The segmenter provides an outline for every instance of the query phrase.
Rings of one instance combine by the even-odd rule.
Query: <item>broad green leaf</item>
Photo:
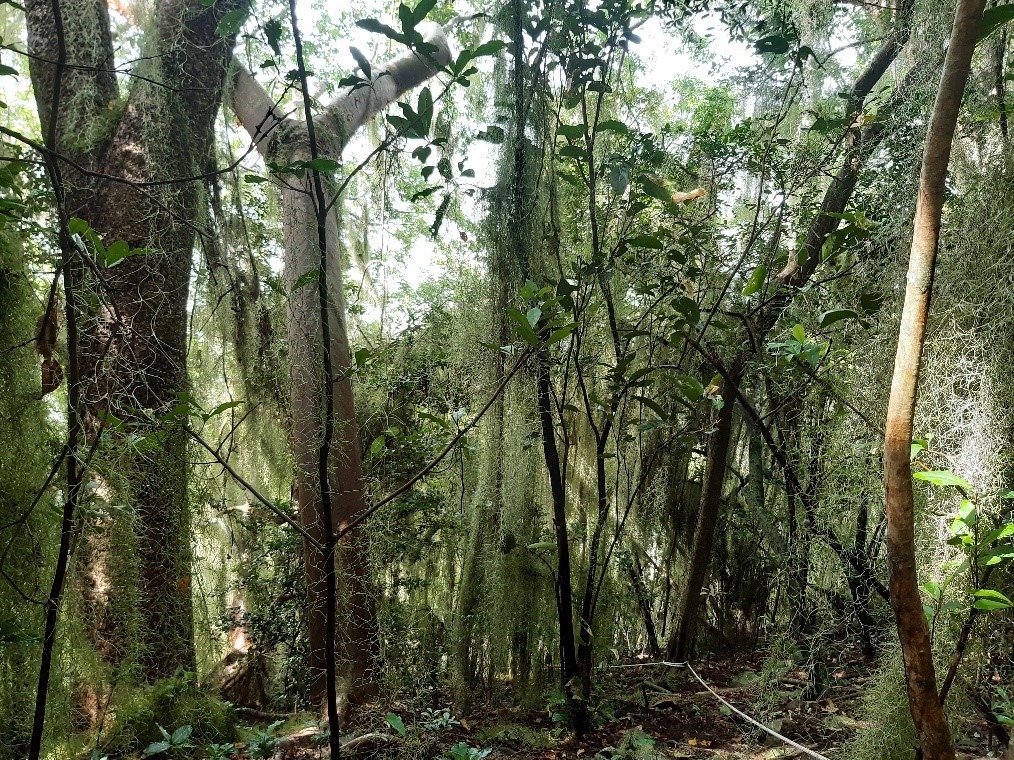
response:
[[[797,323],[793,327],[791,332],[792,336],[795,340],[801,344],[806,341],[806,334],[805,329],[802,324]]]
[[[246,10],[235,10],[225,13],[220,19],[216,29],[216,34],[225,37],[237,34],[243,25],[248,15]]]
[[[387,722],[401,737],[405,737],[406,733],[406,729],[402,718],[392,712],[388,712],[385,717]]]
[[[985,611],[990,611],[1014,607],[1014,603],[1010,599],[1000,592],[990,589],[980,589],[974,593],[976,600],[973,606],[977,609]]]
[[[918,480],[926,481],[934,485],[943,487],[948,486],[953,486],[966,491],[971,491],[972,487],[966,480],[946,470],[935,470],[933,471],[922,471],[914,473],[913,477]]]
[[[538,542],[527,545],[526,548],[530,551],[539,551],[556,550],[556,544],[553,542]]]
[[[663,249],[663,243],[655,235],[637,235],[627,239],[627,244],[631,246],[659,250]]]
[[[612,119],[600,121],[595,128],[595,132],[610,131],[619,134],[629,134],[630,131],[626,124],[620,121]]]
[[[758,292],[765,283],[767,275],[767,267],[763,265],[759,265],[753,271],[747,283],[742,292],[743,297],[749,297]]]
[[[491,40],[480,45],[471,52],[471,59],[481,57],[494,55],[504,49],[507,45],[506,41],[498,40]]]
[[[668,415],[658,402],[652,399],[642,395],[635,395],[634,399],[640,402],[646,406],[662,419],[666,419]]]
[[[350,47],[350,52],[356,62],[357,65],[367,79],[372,79],[372,68],[369,62],[359,49],[354,46]]]
[[[689,401],[698,402],[704,397],[705,389],[702,383],[694,377],[687,375],[677,375],[672,379],[678,389]]]
[[[516,308],[510,307],[507,314],[514,323],[519,335],[529,346],[536,347],[539,343],[539,338],[529,322],[525,314]]]
[[[531,307],[526,313],[526,319],[528,323],[533,329],[538,325],[543,313],[541,308],[537,307]]]
[[[149,744],[145,749],[143,754],[146,756],[150,756],[166,752],[170,749],[171,745],[168,741],[160,741]]]
[[[638,183],[645,194],[650,196],[665,203],[671,203],[672,195],[670,191],[664,186],[664,182],[660,179],[646,174],[641,174],[638,179]]]
[[[264,29],[266,40],[271,48],[275,56],[281,56],[280,40],[283,32],[283,27],[280,19],[276,18],[272,18],[264,24]]]
[[[321,173],[334,173],[340,166],[338,162],[332,159],[325,158],[309,159],[301,164],[306,168]]]
[[[576,323],[571,323],[552,332],[549,336],[546,342],[547,346],[560,342],[570,335],[576,327]]]
[[[986,9],[979,24],[978,41],[982,41],[1000,27],[1014,18],[1014,4],[1006,4]]]
[[[391,27],[373,18],[368,18],[357,21],[356,25],[365,30],[374,33],[383,35],[393,40],[400,42],[406,42],[405,36],[395,30]]]
[[[174,745],[181,745],[189,739],[192,733],[192,726],[188,725],[184,725],[177,728],[173,733],[171,737],[171,743]]]
[[[789,51],[790,47],[789,41],[784,37],[777,35],[772,35],[758,40],[755,44],[755,48],[758,53],[765,54],[769,53],[774,54],[783,54]]]
[[[558,134],[568,139],[576,140],[582,138],[585,132],[585,127],[583,124],[579,125],[568,125],[560,124],[557,130]]]
[[[885,296],[880,293],[863,293],[860,297],[860,305],[864,312],[869,316],[875,314],[882,306],[885,300]]]
[[[310,283],[318,283],[320,271],[316,268],[306,272],[297,279],[292,288],[291,293],[294,293]]]
[[[859,314],[855,311],[850,309],[829,310],[819,316],[819,327],[825,328],[837,322],[848,319],[858,318]]]

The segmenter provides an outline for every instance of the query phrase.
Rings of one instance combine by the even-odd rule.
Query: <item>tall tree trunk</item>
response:
[[[743,373],[742,366],[736,365],[729,368],[729,377],[724,380],[721,393],[724,404],[718,412],[714,431],[708,444],[706,469],[687,580],[677,609],[677,620],[668,644],[667,651],[669,658],[682,661],[688,659],[692,652],[698,622],[701,593],[704,587],[712,553],[715,529],[719,518],[728,456],[731,445],[736,392]]]
[[[94,437],[105,413],[129,423],[143,424],[179,403],[174,393],[187,390],[186,340],[188,291],[201,181],[187,179],[202,174],[211,142],[211,132],[235,38],[216,33],[223,14],[246,7],[244,0],[227,0],[208,8],[196,0],[169,0],[159,4],[143,79],[136,80],[121,110],[113,70],[114,57],[105,3],[94,0],[32,0],[26,4],[32,79],[47,147],[75,163],[64,167],[66,216],[83,218],[107,245],[118,240],[148,252],[130,257],[87,283],[97,294],[96,305],[82,317],[79,347],[83,426]],[[195,668],[190,588],[191,554],[185,439],[181,431],[167,428],[158,450],[130,453],[122,495],[133,508],[138,554],[138,616],[140,639],[135,644],[145,678],[169,677],[179,668]],[[92,631],[94,642],[117,658],[132,650],[119,628],[110,643],[101,632]],[[56,65],[62,48],[74,66],[57,86]],[[100,545],[92,558],[102,562],[105,553]],[[164,184],[141,188],[137,184],[168,181]],[[100,170],[106,177],[98,178],[86,172]]]
[[[931,641],[918,586],[914,528],[915,524],[910,452],[922,354],[938,246],[947,171],[956,124],[985,4],[984,0],[959,0],[924,150],[906,290],[886,423],[884,458],[884,476],[886,492],[887,536],[891,598],[903,653],[910,707],[925,760],[951,760],[955,755],[949,731],[938,697]]]
[[[316,541],[304,543],[307,589],[307,626],[310,648],[311,698],[319,702],[325,697],[328,641],[326,585],[327,561],[326,508],[337,533],[343,536],[336,553],[339,609],[336,651],[346,707],[362,703],[374,696],[379,686],[375,670],[378,635],[365,528],[361,526],[346,533],[348,526],[367,510],[351,376],[351,357],[346,327],[342,261],[337,221],[334,211],[327,212],[325,228],[327,298],[330,367],[321,367],[323,328],[316,282],[320,275],[321,259],[317,212],[310,177],[300,180],[288,175],[282,189],[285,276],[289,295],[289,358],[291,370],[292,442],[296,466],[294,491],[301,524]],[[434,73],[431,63],[410,52],[373,71],[373,84],[339,97],[314,124],[321,156],[338,160],[349,137],[372,116]],[[238,67],[231,107],[264,158],[284,165],[310,159],[306,123],[295,123],[276,112],[274,102],[248,72]],[[325,377],[333,378],[334,438],[328,462],[329,504],[322,502],[319,459],[325,423]],[[440,64],[449,61],[449,49],[440,27],[427,25],[427,41],[438,46],[434,58]],[[328,206],[335,206],[335,187],[324,190]]]
[[[810,225],[802,246],[772,281],[769,289],[774,295],[764,304],[761,312],[750,316],[754,327],[741,333],[741,343],[745,348],[727,363],[730,368],[739,367],[735,389],[724,383],[722,392],[736,390],[754,346],[761,346],[783,310],[793,299],[795,290],[807,284],[821,262],[820,251],[825,241],[839,226],[841,213],[845,210],[857,183],[861,169],[888,132],[887,120],[882,118],[861,129],[856,126],[849,138],[843,163],[825,192],[819,212]],[[709,444],[705,478],[702,491],[701,514],[695,535],[689,576],[681,600],[677,623],[667,649],[670,657],[685,656],[690,651],[696,620],[698,603],[706,577],[720,505],[720,494],[726,478],[729,440],[722,440],[717,430]],[[894,29],[856,81],[848,100],[846,121],[851,121],[861,112],[866,98],[890,67],[909,39],[912,20],[912,0],[903,0],[897,11]],[[915,77],[909,76],[897,87],[885,112],[908,97]],[[734,394],[725,397],[727,406],[732,406]],[[731,408],[729,433],[731,437]]]

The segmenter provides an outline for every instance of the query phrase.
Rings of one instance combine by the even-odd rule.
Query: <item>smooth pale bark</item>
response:
[[[938,695],[930,634],[918,586],[914,528],[915,522],[910,452],[922,354],[938,246],[948,164],[959,112],[984,7],[984,0],[959,0],[924,150],[906,289],[885,431],[884,470],[891,599],[903,653],[910,709],[925,760],[951,760],[956,756]]]
[[[61,159],[65,215],[84,219],[107,245],[118,240],[148,251],[102,272],[102,282],[90,276],[83,286],[92,288],[101,298],[99,305],[82,314],[79,345],[82,421],[87,435],[94,437],[106,412],[130,424],[161,415],[178,402],[173,392],[187,390],[186,343],[188,291],[201,182],[185,180],[202,172],[235,38],[216,33],[222,15],[245,7],[243,0],[225,0],[208,9],[198,0],[167,0],[158,4],[143,79],[134,79],[128,99],[120,103],[113,68],[115,59],[106,5],[98,0],[28,0],[26,10],[31,77],[47,146],[86,171],[82,173]],[[195,664],[190,588],[191,556],[185,439],[181,432],[169,430],[160,448],[130,454],[117,498],[132,507],[137,553],[138,641],[128,636],[125,627],[93,625],[88,632],[98,651],[114,664],[135,650],[147,680],[171,676],[179,667],[192,670]],[[96,563],[106,562],[109,553],[100,536],[84,553]],[[62,50],[73,67],[57,80],[55,64]],[[108,588],[94,597],[103,607],[109,604]],[[96,179],[89,171],[100,171],[119,180]],[[132,183],[173,182],[143,189]],[[86,543],[96,536],[86,530],[82,540]],[[107,619],[96,609],[93,621]]]
[[[303,542],[307,587],[307,625],[310,648],[311,698],[318,701],[325,696],[326,642],[325,555],[320,546],[326,543],[318,466],[324,423],[321,310],[314,274],[320,267],[316,206],[309,175],[302,180],[289,175],[282,186],[285,279],[289,293],[288,316],[292,443],[296,466],[294,494],[302,525],[319,545]],[[379,632],[371,587],[367,535],[362,526],[346,533],[347,526],[367,509],[351,376],[352,361],[347,335],[341,250],[336,214],[331,212],[326,221],[327,284],[329,296],[330,376],[334,378],[334,439],[330,451],[331,522],[342,537],[337,550],[338,603],[337,657],[346,706],[367,702],[378,690],[375,665]],[[434,74],[433,63],[411,52],[376,70],[373,84],[338,98],[315,123],[320,155],[338,160],[349,137],[373,115]],[[238,68],[230,106],[265,159],[283,164],[310,159],[306,125],[280,115],[262,87],[244,70]],[[425,39],[438,47],[433,60],[441,65],[449,61],[449,48],[439,25],[426,24]],[[334,187],[325,188],[329,205],[334,205]]]

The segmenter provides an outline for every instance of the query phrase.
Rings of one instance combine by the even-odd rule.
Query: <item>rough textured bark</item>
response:
[[[330,367],[324,373],[320,359],[323,334],[317,289],[303,277],[319,271],[321,262],[316,210],[310,177],[301,180],[289,175],[282,189],[285,277],[289,295],[288,326],[292,416],[292,444],[296,466],[294,494],[302,525],[318,544],[304,543],[307,585],[307,623],[310,646],[311,698],[319,701],[324,698],[327,639],[325,588],[327,558],[321,547],[326,544],[324,509],[329,509],[335,530],[344,536],[336,553],[339,601],[337,655],[346,706],[368,701],[378,691],[375,662],[378,644],[376,615],[371,591],[367,537],[361,526],[346,533],[347,527],[368,508],[364,491],[351,373],[351,355],[347,336],[339,233],[335,213],[328,213],[326,223],[327,284],[329,305]],[[432,75],[432,64],[411,52],[374,71],[374,84],[339,98],[315,124],[321,155],[338,159],[349,136],[371,116]],[[247,71],[238,69],[231,107],[263,156],[283,164],[310,159],[306,126],[281,117],[266,93]],[[324,376],[334,377],[334,444],[330,449],[330,505],[322,503],[318,465],[323,435]],[[440,27],[429,25],[427,39],[438,46],[435,61],[445,63],[450,55]],[[333,205],[335,188],[326,188],[328,203]]]
[[[114,58],[105,3],[88,0],[62,3],[36,0],[26,3],[32,79],[47,147],[75,164],[62,161],[66,215],[83,218],[108,244],[118,240],[146,251],[88,280],[101,299],[82,316],[79,351],[83,424],[92,436],[106,411],[129,424],[160,415],[178,402],[173,392],[187,389],[186,346],[187,300],[200,182],[186,179],[202,172],[235,38],[218,36],[216,29],[223,14],[244,7],[243,0],[228,0],[207,8],[195,0],[167,0],[157,5],[151,43],[154,53],[143,65],[146,79],[137,79],[124,103],[119,101],[113,69]],[[159,451],[133,454],[124,474],[123,496],[133,509],[138,552],[139,640],[135,645],[146,678],[171,676],[180,667],[194,669],[194,653],[190,585],[191,545],[186,487],[185,440],[182,433],[169,431]],[[99,631],[94,643],[118,659],[131,648],[120,631],[112,631],[112,642]],[[54,87],[60,28],[71,68],[58,91]],[[143,189],[138,183],[165,182]],[[95,177],[96,170],[117,180]]]
[[[887,537],[891,598],[903,653],[910,708],[925,760],[950,760],[956,756],[938,696],[931,641],[918,586],[914,528],[915,522],[910,449],[922,354],[938,246],[947,171],[955,129],[984,7],[984,0],[959,0],[924,150],[903,311],[887,415],[884,456],[884,476],[886,492]]]

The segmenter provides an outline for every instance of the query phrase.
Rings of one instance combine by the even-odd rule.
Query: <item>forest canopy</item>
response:
[[[10,0],[0,13],[0,759],[412,757],[949,759],[1014,756],[1008,727],[1014,723],[1014,389],[1007,390],[1014,349],[1014,161],[1006,93],[1014,5],[970,1],[532,0],[335,4],[238,0]]]

